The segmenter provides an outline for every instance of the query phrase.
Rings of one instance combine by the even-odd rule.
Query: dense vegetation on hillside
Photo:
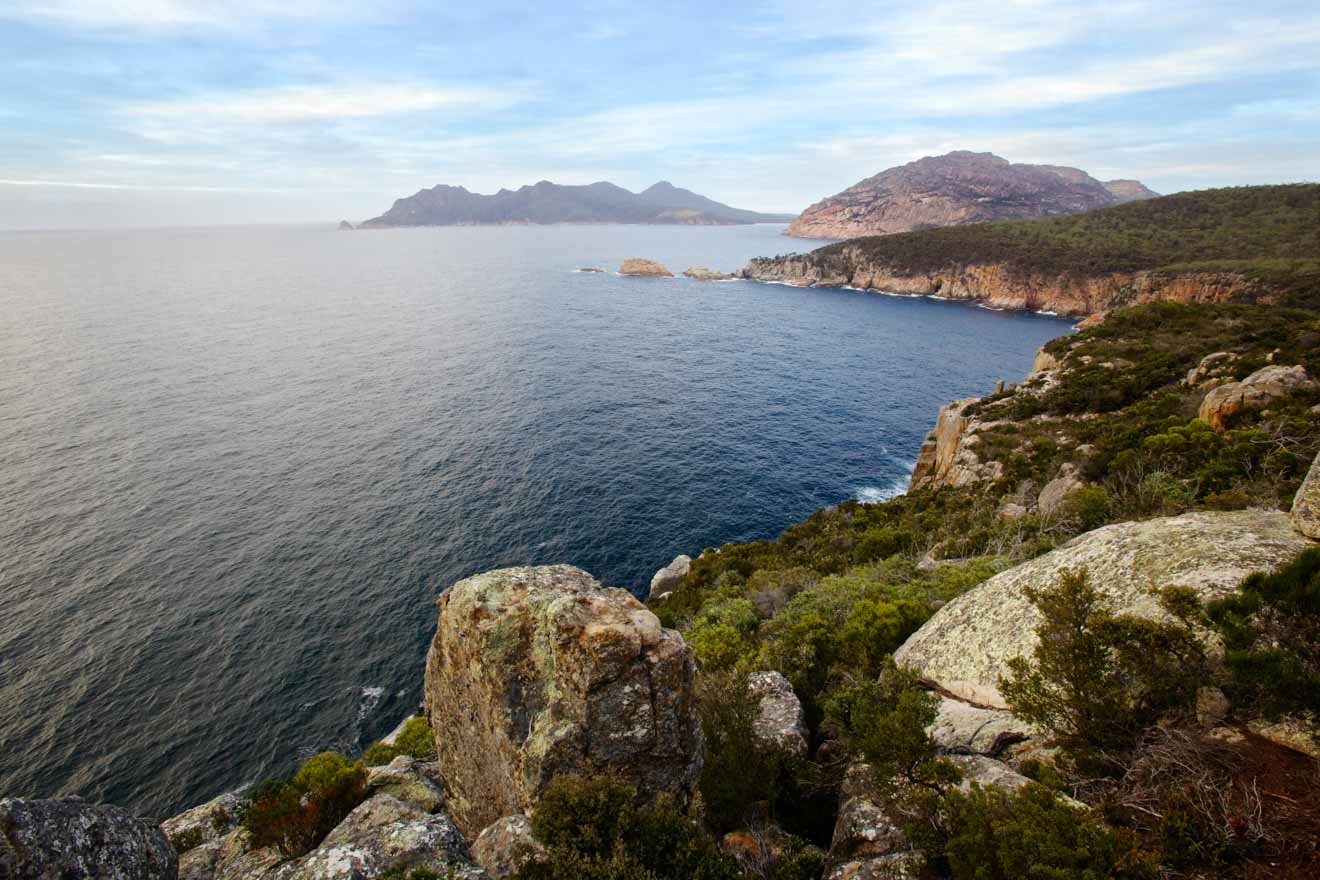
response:
[[[1068,216],[956,226],[855,239],[823,247],[812,254],[825,259],[856,248],[869,260],[903,274],[937,273],[968,265],[1001,263],[1023,274],[1089,276],[1142,270],[1187,269],[1244,273],[1282,288],[1296,305],[1320,306],[1320,187],[1317,183],[1227,188],[1183,193]]]
[[[773,540],[729,545],[702,554],[680,588],[653,608],[665,624],[683,630],[719,710],[706,711],[708,754],[702,793],[724,816],[766,812],[789,832],[826,847],[846,754],[933,777],[909,780],[929,794],[923,843],[944,877],[1012,877],[1016,859],[1051,867],[1050,877],[1151,876],[1222,869],[1273,857],[1313,866],[1303,844],[1318,828],[1304,818],[1315,805],[1258,804],[1230,784],[1238,773],[1273,779],[1299,771],[1222,750],[1179,726],[1198,683],[1210,673],[1198,663],[1203,628],[1215,626],[1228,646],[1234,698],[1260,710],[1319,707],[1320,659],[1313,651],[1320,601],[1315,553],[1293,573],[1259,580],[1234,602],[1206,610],[1174,592],[1169,607],[1195,626],[1164,628],[1107,617],[1083,579],[1042,587],[1037,602],[1063,632],[1083,633],[1082,642],[1052,644],[1074,656],[1040,655],[1020,667],[1019,707],[1070,746],[1058,768],[1044,768],[1040,779],[1097,806],[1095,814],[1055,808],[1052,794],[958,793],[935,760],[923,731],[931,719],[929,698],[892,667],[889,655],[942,604],[1005,568],[1104,524],[1203,509],[1287,508],[1320,447],[1320,389],[1311,386],[1233,416],[1220,432],[1195,417],[1205,390],[1183,380],[1209,353],[1233,352],[1220,381],[1243,378],[1268,363],[1303,366],[1320,374],[1320,317],[1313,312],[1260,306],[1152,303],[1113,313],[1101,324],[1046,346],[1063,365],[1049,380],[1039,376],[975,404],[982,460],[999,462],[1001,478],[962,488],[923,489],[880,504],[847,502],[818,512]],[[813,759],[797,763],[758,753],[737,710],[740,676],[760,667],[782,671],[803,703],[812,736]],[[1067,463],[1089,484],[1069,495],[1056,512],[1004,517],[1005,503],[1033,497]],[[1086,688],[1053,679],[1051,669],[1077,669],[1079,656],[1092,663]],[[1185,786],[1220,786],[1218,809],[1183,800]],[[1044,822],[1055,836],[1027,852],[1020,831]],[[1229,833],[1239,810],[1267,810],[1248,833]],[[1092,716],[1122,722],[1102,729],[1084,723]],[[1299,791],[1279,783],[1278,792],[1298,803]],[[1159,809],[1143,817],[1151,798],[1164,798]],[[1110,798],[1138,806],[1111,809]],[[1089,863],[1076,854],[1104,853]]]

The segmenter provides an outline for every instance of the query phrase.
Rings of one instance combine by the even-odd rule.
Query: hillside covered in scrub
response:
[[[805,254],[753,259],[739,274],[752,279],[800,284],[841,285],[899,293],[926,294],[984,302],[997,307],[1041,309],[1082,316],[1149,299],[1192,301],[1259,301],[1314,308],[1320,284],[1320,184],[1228,188],[1175,194],[1067,216],[955,226],[847,240]]]

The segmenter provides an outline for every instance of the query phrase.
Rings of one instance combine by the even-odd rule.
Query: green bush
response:
[[[312,850],[355,807],[365,799],[367,792],[367,771],[361,763],[351,762],[343,755],[326,751],[311,758],[288,780],[264,782],[257,787],[243,816],[243,825],[250,833],[255,847],[274,846],[287,857],[294,858]]]
[[[521,880],[722,880],[735,880],[740,875],[733,860],[721,854],[713,841],[692,819],[684,815],[671,796],[662,795],[649,804],[638,806],[636,789],[607,776],[587,777],[568,775],[555,778],[544,791],[532,818],[533,835],[547,848],[550,857],[545,864],[530,863],[514,875]]]
[[[1070,746],[1102,748],[1125,745],[1141,729],[1167,711],[1190,704],[1203,673],[1203,646],[1185,619],[1191,612],[1185,591],[1171,591],[1160,597],[1166,609],[1183,619],[1176,623],[1162,623],[1127,615],[1115,616],[1088,580],[1085,569],[1062,572],[1056,584],[1044,589],[1027,588],[1026,594],[1043,617],[1036,631],[1039,640],[1031,659],[1019,657],[1008,662],[1009,675],[1000,682],[1000,690],[1018,717],[1043,727]]]
[[[1032,782],[1015,791],[972,783],[967,793],[952,788],[943,795],[938,823],[915,830],[915,842],[924,849],[930,862],[955,880],[1022,880],[1029,877],[1044,880],[1151,880],[1160,876],[1158,856],[1142,850],[1131,833],[1110,828],[1090,809],[1065,802],[1052,790]]]
[[[790,837],[774,860],[772,876],[773,880],[820,880],[825,868],[825,856],[819,849],[810,845],[807,841],[795,836]]]
[[[182,854],[200,845],[203,838],[203,831],[199,826],[169,835],[170,844],[178,854]]]
[[[1209,604],[1208,613],[1224,640],[1227,665],[1231,675],[1231,691],[1235,701],[1270,718],[1292,713],[1320,720],[1320,548],[1314,547],[1304,550],[1288,564],[1273,573],[1255,573],[1245,579],[1237,593]]]
[[[780,792],[788,761],[787,755],[776,749],[767,748],[755,737],[754,726],[759,710],[759,700],[751,690],[746,672],[702,673],[698,686],[698,710],[704,734],[705,752],[700,785],[707,824],[720,834],[743,826],[757,812],[771,812]]]
[[[378,766],[387,764],[400,755],[407,755],[420,760],[433,760],[435,755],[434,735],[428,719],[422,716],[414,716],[406,721],[391,745],[381,742],[374,743],[363,752],[363,763],[367,766]]]

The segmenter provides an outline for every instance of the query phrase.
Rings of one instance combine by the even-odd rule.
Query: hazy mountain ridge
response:
[[[790,221],[791,214],[770,214],[734,208],[661,180],[639,194],[605,181],[584,185],[559,185],[545,180],[513,190],[503,189],[491,196],[474,193],[461,186],[438,185],[396,201],[389,211],[360,225],[367,228],[410,226],[508,224],[601,223],[701,225],[729,225]]]
[[[1078,213],[1158,195],[1136,180],[1099,181],[1080,169],[1063,166],[1012,163],[991,153],[955,151],[942,156],[928,157],[884,171],[807,208],[788,228],[787,234],[815,238],[844,238],[911,231],[924,228]]]

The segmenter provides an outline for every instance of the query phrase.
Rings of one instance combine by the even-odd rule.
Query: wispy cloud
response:
[[[362,14],[354,5],[328,0],[15,0],[0,4],[0,17],[86,29],[107,29],[144,31],[201,28],[235,29],[269,21],[306,20],[351,17]]]
[[[128,115],[155,120],[188,119],[206,123],[263,124],[325,119],[349,119],[425,112],[445,108],[501,109],[521,99],[524,93],[517,88],[441,86],[412,83],[368,83],[347,85],[302,85],[229,93],[218,93],[181,99],[133,104],[123,109]]]

